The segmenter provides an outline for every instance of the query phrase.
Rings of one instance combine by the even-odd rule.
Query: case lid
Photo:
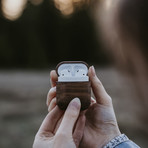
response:
[[[59,63],[56,68],[56,71],[58,75],[58,81],[61,82],[80,82],[89,81],[88,72],[88,64],[82,61],[64,61],[60,63]]]

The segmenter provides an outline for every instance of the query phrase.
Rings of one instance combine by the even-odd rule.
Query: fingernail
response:
[[[79,109],[81,104],[79,98],[75,98],[70,102],[69,107],[73,107],[77,109]]]
[[[50,92],[56,92],[56,85],[54,88],[53,86],[50,90]]]
[[[96,74],[94,66],[91,66],[91,71],[93,76],[97,75]]]

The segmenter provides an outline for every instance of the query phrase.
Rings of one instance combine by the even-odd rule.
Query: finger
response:
[[[48,112],[50,112],[56,105],[56,98],[53,98],[50,103],[48,108]]]
[[[64,113],[58,121],[54,130],[54,133],[55,135],[63,119]]]
[[[65,134],[70,137],[71,136],[72,136],[73,129],[76,121],[79,115],[80,111],[81,103],[80,105],[80,100],[77,98],[76,98],[72,100],[68,106],[65,112],[63,119],[59,128],[57,132],[57,136],[59,134]]]
[[[84,114],[82,115],[80,115],[76,124],[75,131],[74,129],[73,137],[76,147],[79,147],[80,142],[83,136],[85,124],[86,119]]]
[[[96,99],[97,103],[104,105],[110,105],[111,101],[111,98],[110,97],[105,90],[101,82],[96,75],[96,74],[95,70],[93,66],[92,65],[89,69],[89,73],[88,73],[90,78],[92,89]]]
[[[51,101],[56,95],[56,87],[52,87],[49,91],[47,95],[46,105],[49,106],[49,105]]]
[[[39,129],[38,134],[44,134],[45,132],[45,134],[49,133],[53,133],[54,129],[56,125],[56,124],[62,115],[63,113],[62,109],[61,111],[57,105],[50,113],[49,112],[41,125],[41,127]]]
[[[55,70],[52,70],[50,73],[50,77],[51,87],[52,87],[56,86],[56,82],[58,79],[58,78],[57,74]]]

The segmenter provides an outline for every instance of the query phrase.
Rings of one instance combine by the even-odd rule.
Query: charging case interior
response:
[[[81,61],[77,62],[79,61],[75,62],[71,61],[71,62],[68,61],[67,63],[66,61],[64,62],[59,63],[56,69],[57,69],[58,78],[58,82],[78,82],[89,81],[88,72],[88,65],[84,62]]]

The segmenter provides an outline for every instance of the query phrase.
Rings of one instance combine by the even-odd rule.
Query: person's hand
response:
[[[76,98],[72,100],[68,106],[63,117],[63,111],[62,111],[57,107],[59,106],[51,105],[52,109],[48,114],[44,120],[40,128],[35,137],[33,148],[74,148],[78,147],[80,142],[83,135],[84,128],[85,124],[85,119],[84,115],[79,115],[81,106],[80,101],[78,98]]]
[[[101,148],[107,144],[110,140],[117,136],[121,134],[119,130],[115,115],[112,103],[112,100],[110,96],[108,95],[99,79],[97,78],[94,67],[90,67],[89,69],[89,73],[88,73],[90,78],[91,84],[92,89],[96,100],[88,109],[86,113],[86,123],[84,131],[84,133],[81,144],[80,145],[81,148]]]
[[[111,97],[107,94],[102,84],[98,78],[97,77],[95,72],[94,67],[90,67],[89,70],[89,75],[91,83],[91,86],[96,100],[95,101],[91,101],[93,102],[86,112],[86,123],[82,140],[79,147],[82,148],[100,148],[107,144],[110,140],[119,135],[120,135],[120,132],[117,123],[115,115],[113,108],[112,101]],[[47,98],[47,104],[49,107],[49,111],[52,110],[52,105],[53,107],[56,103],[56,97],[55,99],[56,93],[56,89],[55,87],[57,79],[57,75],[55,71],[51,71],[51,83],[53,87],[49,92]]]

